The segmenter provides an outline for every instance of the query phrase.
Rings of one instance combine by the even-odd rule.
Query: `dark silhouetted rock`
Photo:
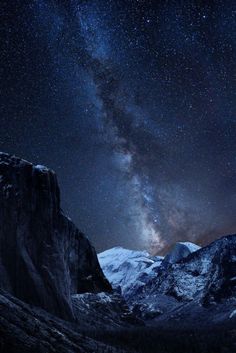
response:
[[[188,256],[189,254],[194,252],[200,249],[200,246],[197,245],[191,242],[177,242],[174,246],[172,250],[166,255],[163,261],[163,265],[167,263],[176,263],[180,261],[182,259]]]
[[[8,154],[0,153],[0,282],[0,287],[17,297],[27,302],[41,307],[59,316],[69,319],[73,318],[73,312],[71,300],[71,295],[77,293],[107,291],[111,290],[110,284],[104,276],[98,262],[95,250],[90,244],[88,240],[62,212],[60,208],[60,194],[56,176],[54,172],[42,166],[35,166],[28,162]]]

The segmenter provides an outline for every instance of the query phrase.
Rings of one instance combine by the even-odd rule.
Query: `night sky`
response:
[[[9,1],[1,1],[0,14],[0,150],[18,155],[35,163],[45,164],[56,171],[61,188],[62,208],[90,239],[98,251],[118,245],[139,250],[145,248],[154,253],[164,253],[174,242],[190,240],[199,244],[207,244],[212,240],[225,234],[236,232],[236,50],[236,4],[234,0],[226,1],[90,0],[86,1],[62,0]]]

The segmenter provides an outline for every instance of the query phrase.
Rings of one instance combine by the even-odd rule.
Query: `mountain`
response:
[[[171,251],[166,255],[162,264],[167,263],[176,263],[182,259],[188,256],[189,254],[194,252],[200,249],[200,246],[197,245],[191,242],[179,242],[177,243],[176,243]]]
[[[152,256],[146,251],[139,251],[131,250],[120,247],[115,247],[98,254],[98,259],[104,273],[114,288],[120,290],[126,299],[128,299],[140,292],[145,285],[153,279],[155,280],[160,265],[167,266],[172,263],[175,263],[192,253],[200,249],[199,246],[190,242],[180,242],[175,244],[172,250],[164,258],[160,256]]]
[[[123,296],[127,299],[131,297],[145,285],[145,283],[155,276],[156,270],[160,265],[163,258],[156,256],[152,256],[146,251],[140,251],[130,250],[120,247],[115,247],[98,254],[98,259],[101,266],[105,275],[114,288],[120,290]]]
[[[236,317],[234,313],[236,305],[236,235],[229,235],[217,240],[206,247],[202,248],[192,243],[177,243],[164,259],[152,257],[147,252],[139,252],[118,248],[108,250],[98,255],[100,264],[108,279],[114,287],[119,286],[133,312],[146,321],[155,320],[155,325],[160,322],[164,325],[176,324],[174,316],[178,322],[182,319],[182,325],[195,325],[197,320],[203,324],[209,325],[214,322],[233,322]]]
[[[60,193],[56,176],[54,172],[46,167],[32,164],[19,158],[0,152],[0,274],[0,287],[25,302],[36,305],[63,318],[70,319],[74,318],[71,295],[86,292],[110,291],[111,287],[104,275],[99,265],[96,253],[88,240],[63,213],[60,207]]]
[[[205,305],[216,302],[219,302],[225,298],[234,296],[236,292],[236,235],[229,235],[215,241],[209,245],[194,252],[183,258],[178,263],[170,264],[165,268],[161,268],[155,280],[149,282],[149,289],[151,293],[160,293],[169,295],[181,301],[189,301],[199,298],[204,306]]]
[[[235,327],[236,319],[236,235],[229,235],[221,238],[182,259],[177,263],[166,266],[160,267],[156,278],[148,283],[140,297],[134,300],[137,306],[136,313],[139,309],[140,316],[155,320],[154,326],[171,329],[175,329],[180,326],[182,330],[187,329],[200,330],[219,327],[229,328]]]

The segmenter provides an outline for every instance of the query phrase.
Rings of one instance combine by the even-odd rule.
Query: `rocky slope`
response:
[[[0,288],[27,302],[41,307],[52,313],[71,320],[74,316],[71,299],[72,294],[87,292],[109,291],[111,288],[99,265],[95,251],[87,239],[63,213],[60,208],[60,194],[56,176],[54,172],[42,166],[35,166],[28,162],[8,154],[0,153],[0,284]]]
[[[235,334],[235,320],[232,324],[231,328],[224,326],[214,327],[214,330],[196,330],[196,326],[191,330],[182,330],[176,314],[172,321],[176,323],[174,330],[166,329],[166,321],[160,322],[160,326],[156,328],[140,326],[127,327],[122,330],[116,330],[110,325],[110,331],[101,330],[97,331],[92,326],[89,333],[86,323],[86,317],[81,324],[85,325],[85,329],[81,331],[81,327],[74,323],[62,320],[41,309],[36,308],[17,299],[4,291],[0,290],[0,306],[1,310],[0,321],[0,353],[101,353],[194,353],[231,353],[235,352],[236,345]],[[198,323],[199,316],[194,321]],[[198,312],[198,316],[202,314],[202,312]]]
[[[178,242],[173,248],[164,258],[160,256],[152,256],[146,251],[138,251],[126,249],[121,247],[117,247],[110,249],[98,254],[98,259],[104,273],[112,285],[114,289],[120,290],[123,296],[128,300],[137,295],[145,289],[147,283],[157,278],[157,273],[159,273],[159,267],[169,266],[171,264],[176,263],[190,254],[200,249],[198,245],[188,242]]]
[[[84,332],[79,331],[77,324],[64,321],[56,317],[41,309],[29,305],[1,290],[0,291],[0,306],[1,310],[0,321],[0,353],[88,353],[126,353],[130,350],[119,349],[103,343],[85,335]]]
[[[215,241],[209,245],[191,254],[174,264],[169,264],[166,269],[161,267],[155,281],[150,281],[148,286],[151,293],[157,292],[170,295],[181,301],[190,301],[197,298],[205,305],[215,302],[219,302],[227,298],[234,296],[236,292],[236,235],[229,235]]]
[[[235,320],[233,312],[236,308],[236,235],[230,235],[220,239],[203,248],[191,243],[178,243],[164,259],[153,260],[147,254],[114,248],[99,255],[100,263],[111,283],[119,283],[121,291],[125,293],[130,308],[140,317],[146,321],[154,320],[167,324],[174,323],[174,317],[189,325],[194,324],[197,320],[203,324],[213,322],[222,322]],[[117,261],[115,253],[119,255]],[[128,280],[126,276],[128,272]]]
[[[163,263],[162,261],[162,265],[172,263],[176,263],[182,259],[188,256],[189,254],[194,252],[200,249],[200,246],[197,245],[191,242],[179,242],[175,244],[173,248],[165,257]]]

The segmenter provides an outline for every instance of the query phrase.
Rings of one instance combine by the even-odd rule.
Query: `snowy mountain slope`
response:
[[[235,309],[235,305],[234,298],[236,294],[236,235],[230,235],[220,239],[203,248],[191,243],[177,243],[173,249],[164,259],[151,257],[147,252],[137,251],[133,251],[121,248],[114,248],[106,251],[98,256],[100,264],[105,274],[115,288],[120,286],[121,290],[131,309],[140,317],[145,320],[160,319],[165,317],[167,321],[175,313],[184,318],[187,310],[191,318],[191,310],[193,310],[193,318],[195,313],[199,310],[207,316],[207,311],[195,308],[201,307],[206,309],[212,305],[215,306],[216,316],[223,320],[229,319],[230,315]],[[229,299],[231,304],[224,304],[227,309],[223,309],[222,303],[228,303]],[[221,310],[225,310],[225,315],[221,315]]]
[[[156,278],[160,265],[165,265],[167,266],[171,263],[176,263],[193,252],[199,250],[201,247],[189,242],[184,242],[180,243],[176,243],[174,247],[169,254],[167,254],[165,258],[158,256],[152,256],[146,251],[139,251],[131,250],[120,247],[115,247],[98,254],[98,259],[101,267],[105,275],[114,288],[118,289],[119,288],[126,299],[129,299],[141,292],[147,283]]]
[[[181,301],[190,301],[198,298],[205,305],[210,302],[219,301],[222,299],[230,297],[235,293],[235,286],[236,282],[235,278],[236,270],[236,234],[230,236],[226,236],[191,254],[187,257],[174,264],[170,264],[165,268],[160,269],[159,273],[155,280],[149,283],[149,288],[145,288],[152,293],[160,293],[170,295]]]
[[[181,320],[189,323],[194,322],[200,313],[202,316],[200,321],[210,323],[214,318],[215,322],[228,322],[232,320],[231,314],[235,310],[236,302],[236,235],[230,235],[215,241],[209,245],[194,252],[183,258],[176,263],[163,262],[159,267],[156,276],[148,281],[139,294],[132,298],[133,302],[131,304],[136,311],[144,319],[154,319],[166,323],[176,316],[176,321]]]
[[[98,254],[98,259],[101,267],[105,275],[108,279],[114,288],[120,288],[121,291],[125,298],[131,297],[137,290],[145,285],[146,281],[148,281],[155,276],[156,270],[160,265],[163,259],[162,257],[152,256],[146,251],[137,251],[125,249],[121,247],[115,247]]]

